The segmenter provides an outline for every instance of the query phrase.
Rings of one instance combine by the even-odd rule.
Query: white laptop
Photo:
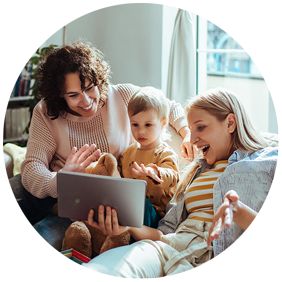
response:
[[[98,209],[99,205],[109,206],[116,209],[120,226],[140,227],[143,225],[145,205],[146,189],[146,181],[140,180],[97,175],[65,171],[59,171],[57,175],[58,203],[58,216],[63,217],[80,220],[87,220],[90,209],[94,209],[94,220],[98,222]]]

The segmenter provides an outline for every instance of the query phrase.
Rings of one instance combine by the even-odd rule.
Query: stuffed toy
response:
[[[110,236],[104,235],[102,231],[89,225],[88,225],[86,221],[74,221],[65,232],[65,237],[62,244],[62,251],[72,248],[86,256],[92,258],[110,249],[121,246],[129,244],[130,240],[130,235],[127,231],[119,235],[115,236]],[[120,172],[119,174],[116,158],[112,154],[108,153],[104,153],[97,162],[94,162],[87,167],[84,172],[92,174],[120,177]],[[57,206],[54,206],[53,213],[57,213]]]

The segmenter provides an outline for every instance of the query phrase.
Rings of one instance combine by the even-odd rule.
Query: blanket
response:
[[[21,147],[11,143],[6,143],[3,147],[4,152],[8,153],[12,158],[13,160],[13,176],[17,175],[17,174],[21,173],[20,167],[21,169],[21,164],[25,158],[26,154],[26,148]]]

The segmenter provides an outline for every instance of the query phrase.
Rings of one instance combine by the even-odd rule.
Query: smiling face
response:
[[[161,133],[163,129],[167,122],[167,118],[160,119],[153,109],[147,111],[143,111],[133,116],[129,115],[131,126],[131,130],[134,137],[136,141],[140,143],[140,150],[149,150],[154,148],[161,144]]]
[[[87,78],[85,80],[85,89],[81,89],[81,82],[79,77],[79,73],[70,73],[65,76],[65,83],[66,93],[64,94],[64,98],[69,108],[77,114],[84,117],[89,117],[96,113],[97,111],[100,95],[98,88]]]
[[[234,114],[229,114],[222,122],[205,110],[196,108],[192,108],[188,111],[188,115],[187,117],[189,128],[191,132],[190,142],[202,151],[203,155],[207,161],[208,164],[212,165],[216,162],[220,160],[226,160],[230,157],[231,153],[230,154],[231,135],[236,128],[236,122]]]

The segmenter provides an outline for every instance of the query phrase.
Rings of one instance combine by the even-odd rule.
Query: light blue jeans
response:
[[[33,225],[34,228],[48,243],[56,249],[56,250],[61,251],[62,246],[62,242],[65,236],[65,233],[68,228],[72,222],[70,219],[60,217],[51,213],[48,213],[45,218]]]
[[[10,184],[15,197],[22,211],[25,215],[34,228],[49,244],[59,251],[61,250],[63,240],[65,233],[72,221],[67,218],[62,218],[53,214],[51,211],[53,206],[57,203],[57,199],[49,197],[42,199],[35,197],[24,188],[21,182],[21,175],[19,174],[10,179]]]

